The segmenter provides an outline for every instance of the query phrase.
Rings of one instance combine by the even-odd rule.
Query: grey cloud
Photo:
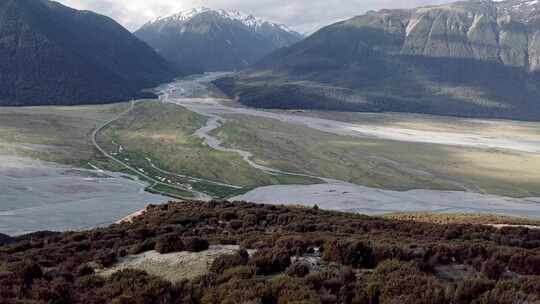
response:
[[[185,0],[179,1],[171,0],[58,0],[66,5],[81,9],[88,9],[111,17],[131,30],[135,30],[148,21],[159,16],[169,15],[181,10],[201,6],[216,8],[236,9],[269,20],[285,24],[301,32],[311,32],[323,26],[364,13],[367,11],[385,8],[408,8],[450,2],[446,0],[260,0],[256,1],[250,0]]]

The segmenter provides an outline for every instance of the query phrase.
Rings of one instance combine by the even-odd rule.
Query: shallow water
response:
[[[462,213],[489,213],[540,219],[540,198],[511,198],[493,195],[454,191],[416,190],[404,192],[378,189],[345,183],[326,184],[303,186],[289,186],[283,185],[258,188],[244,195],[233,198],[237,200],[270,204],[301,205],[310,207],[316,205],[323,209],[358,213],[370,215],[379,215],[387,213],[404,212]]]
[[[280,185],[259,188],[233,199],[270,204],[287,204],[311,206],[316,204],[325,209],[376,215],[397,212],[427,212],[444,213],[455,212],[478,213],[494,213],[540,219],[540,198],[512,198],[468,192],[425,190],[416,190],[403,192],[377,189],[319,177],[327,184],[305,186],[301,185]],[[286,123],[302,125],[318,130],[343,135],[354,136],[360,138],[380,138],[399,141],[483,148],[503,149],[540,154],[540,140],[534,141],[519,138],[491,137],[468,133],[436,132],[352,123],[245,108],[228,106],[208,88],[206,83],[222,75],[222,73],[211,73],[196,77],[192,77],[162,86],[158,90],[161,94],[161,100],[183,106],[192,111],[210,118],[208,124],[194,134],[203,139],[212,148],[224,151],[238,153],[254,168],[271,173],[285,173],[278,170],[262,166],[251,161],[252,152],[234,149],[224,148],[219,140],[208,133],[213,130],[219,128],[225,120],[224,114],[240,114],[274,119]]]
[[[11,235],[16,235],[43,230],[58,231],[86,229],[111,224],[127,215],[143,208],[150,204],[164,203],[169,200],[164,197],[144,192],[145,185],[116,173],[91,171],[72,168],[25,158],[0,155],[0,233]]]
[[[168,198],[144,192],[145,185],[116,173],[81,170],[24,158],[0,155],[0,233],[16,235],[43,230],[61,231],[86,229],[110,224],[151,204],[168,202]],[[540,219],[540,198],[519,199],[465,192],[418,190],[403,192],[382,190],[324,179],[328,184],[305,186],[273,186],[256,189],[235,199],[264,203],[315,205],[325,209],[371,214],[394,212],[428,211],[435,212],[484,212],[520,216]],[[279,170],[258,165],[251,161],[252,154],[248,151],[223,148],[220,141],[209,135],[210,131],[220,126],[226,114],[238,114],[275,119],[282,122],[296,124],[327,132],[364,138],[374,137],[407,142],[416,142],[473,147],[505,149],[540,154],[540,141],[501,137],[491,137],[461,133],[445,133],[392,128],[385,126],[365,125],[251,109],[232,107],[222,104],[220,98],[211,92],[205,83],[223,74],[208,74],[201,77],[192,77],[162,86],[156,90],[162,93],[161,100],[178,104],[210,118],[208,125],[195,134],[206,140],[207,144],[213,148],[238,153],[255,168],[270,173],[279,173]]]

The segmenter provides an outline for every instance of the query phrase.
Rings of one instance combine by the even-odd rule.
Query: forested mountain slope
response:
[[[165,61],[149,46],[135,37],[128,31],[111,19],[88,11],[78,11],[64,6],[56,2],[44,0],[0,0],[0,105],[28,105],[102,103],[130,99],[141,95],[140,91],[172,78],[174,74]]]

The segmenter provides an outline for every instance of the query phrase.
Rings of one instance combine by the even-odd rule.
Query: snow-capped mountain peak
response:
[[[204,13],[211,12],[215,13],[227,19],[238,21],[242,23],[246,26],[256,31],[257,31],[265,24],[269,26],[277,28],[287,32],[294,33],[294,31],[285,25],[271,22],[258,18],[250,14],[247,14],[237,10],[232,10],[218,9],[216,10],[205,7],[201,7],[197,8],[194,8],[182,11],[173,15],[169,16],[160,17],[149,23],[152,24],[167,22],[186,22],[199,15]]]
[[[134,33],[138,37],[151,46],[170,62],[174,63],[181,69],[193,72],[210,71],[235,70],[242,69],[256,62],[276,49],[286,47],[298,42],[302,39],[302,35],[290,29],[286,26],[264,20],[237,10],[213,9],[202,7],[187,10],[165,17],[161,17],[146,24]]]
[[[152,24],[164,21],[187,21],[198,15],[208,11],[211,11],[211,9],[205,7],[201,7],[199,8],[195,8],[183,11],[180,12],[173,15],[167,16],[161,16],[150,22]]]

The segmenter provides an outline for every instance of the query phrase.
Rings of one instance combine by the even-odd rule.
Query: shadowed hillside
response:
[[[111,19],[88,11],[78,11],[48,0],[0,0],[0,105],[28,105],[102,103],[124,100],[142,96],[141,90],[172,78],[174,74],[165,61],[148,46]]]
[[[220,88],[246,105],[269,108],[308,108],[350,111],[395,111],[471,117],[506,118],[540,120],[540,80],[536,58],[540,51],[538,40],[540,30],[534,10],[524,17],[526,9],[537,8],[537,3],[527,6],[509,5],[509,1],[498,2],[484,1],[465,1],[446,5],[406,10],[385,10],[374,12],[326,27],[299,43],[271,54],[249,70],[215,82]]]

